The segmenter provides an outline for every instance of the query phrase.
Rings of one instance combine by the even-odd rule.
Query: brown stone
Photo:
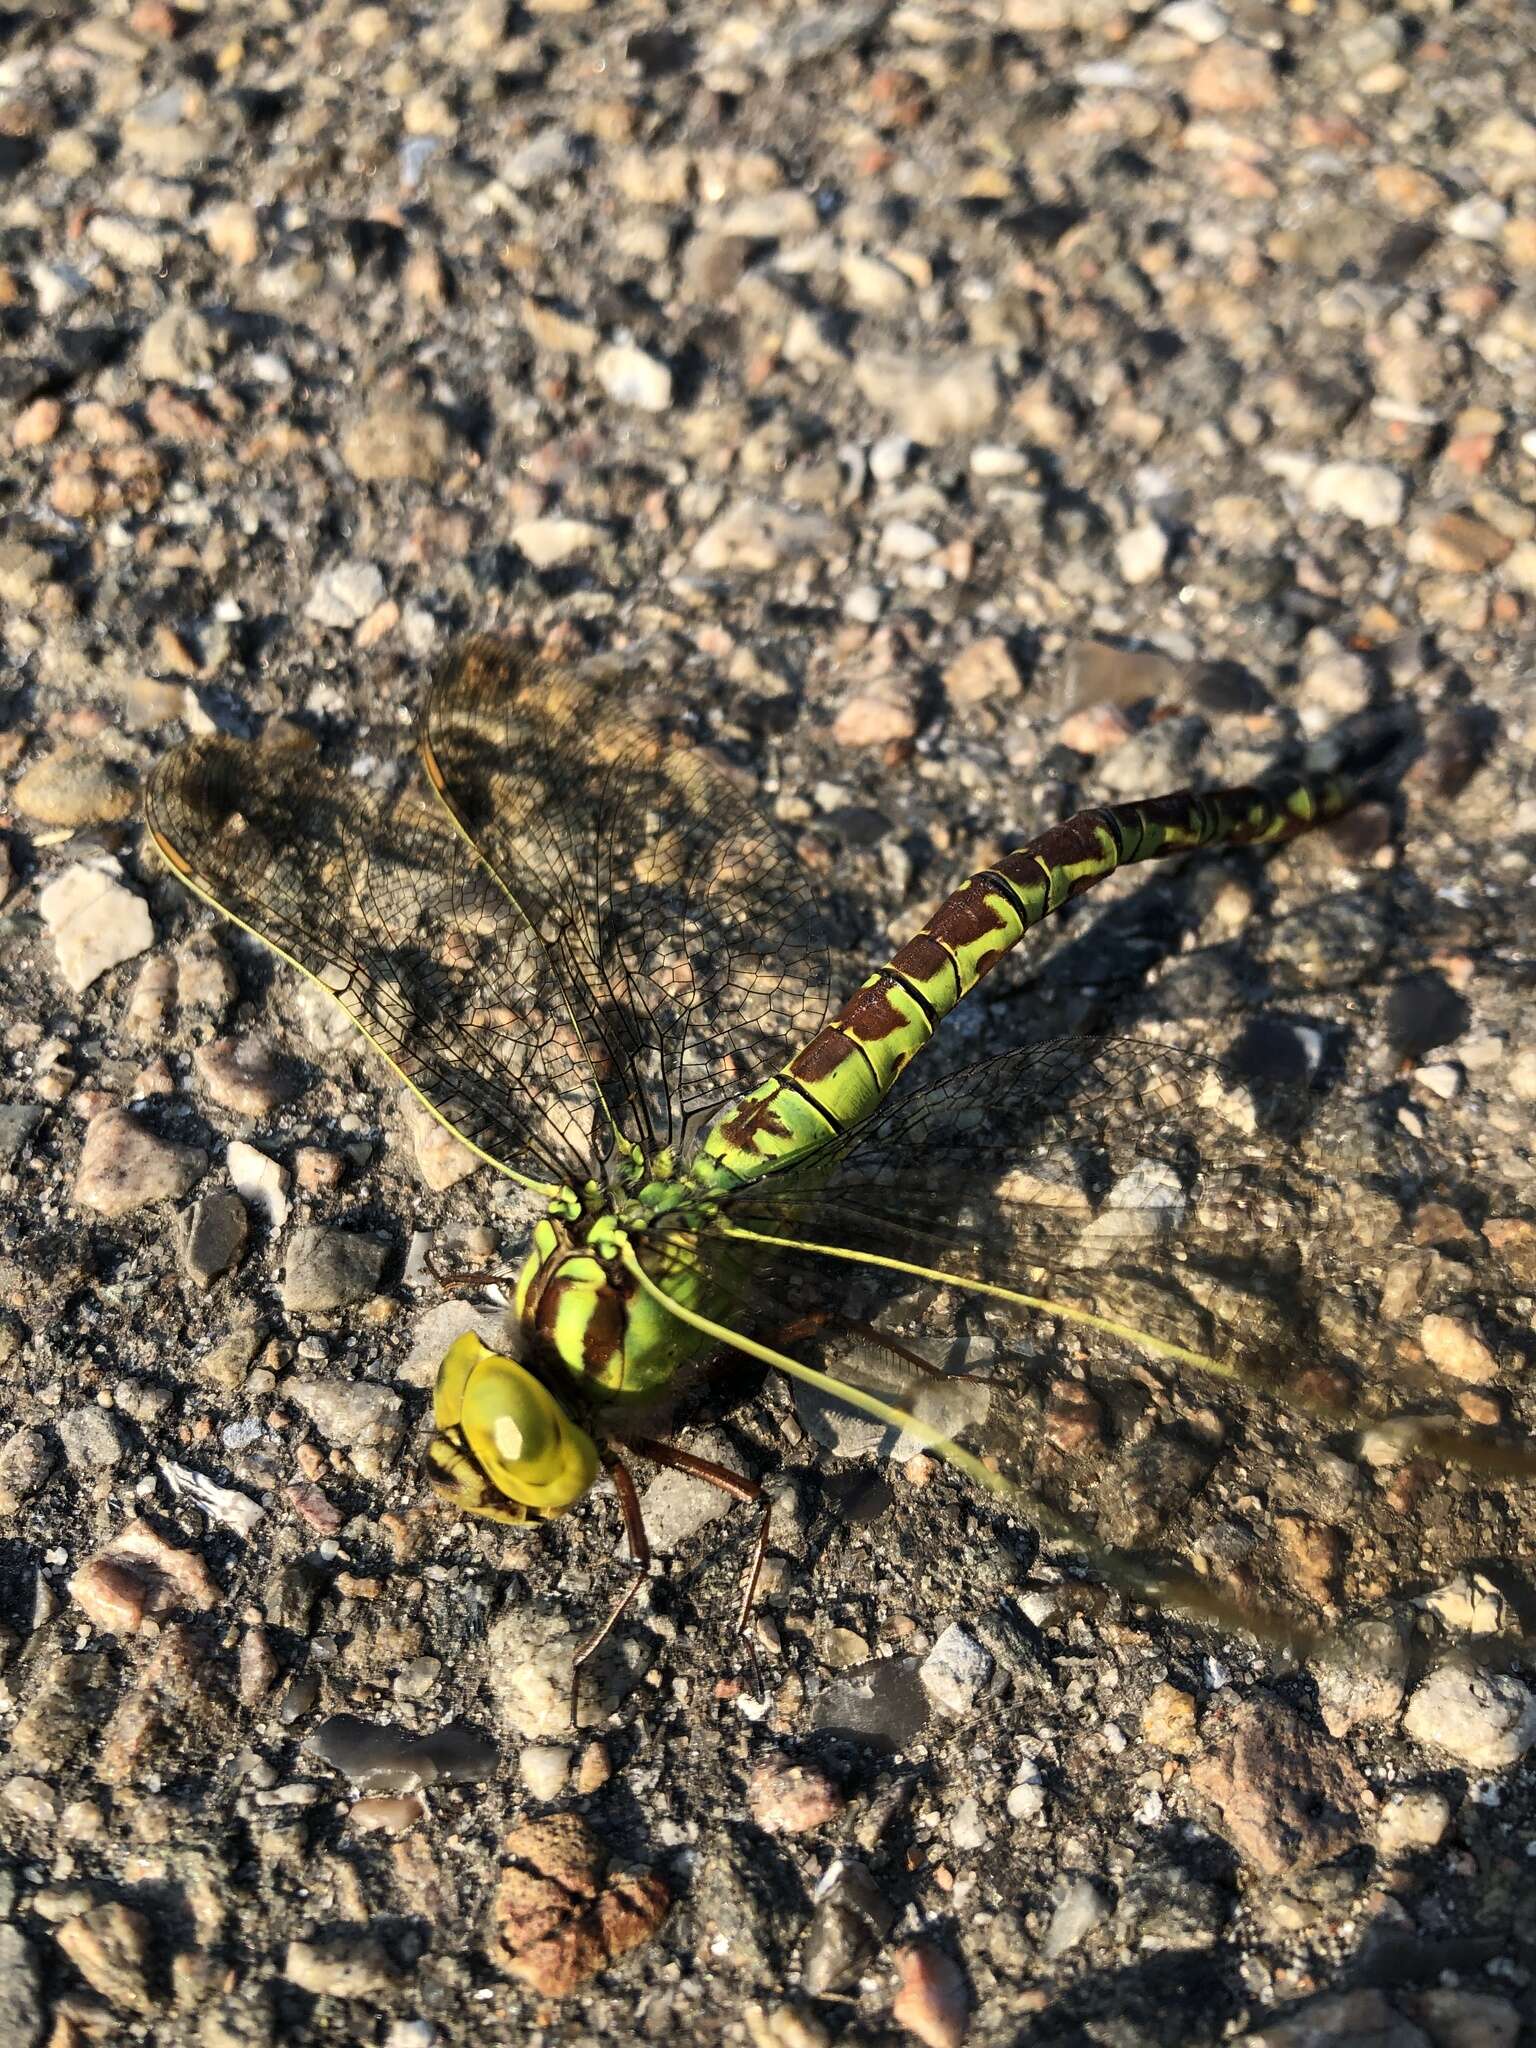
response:
[[[1393,212],[1410,219],[1417,219],[1433,211],[1444,199],[1444,189],[1434,176],[1412,165],[1395,163],[1379,166],[1373,174],[1373,182],[1378,196]]]
[[[1052,1383],[1045,1412],[1046,1434],[1055,1448],[1067,1455],[1072,1455],[1094,1446],[1102,1441],[1102,1413],[1099,1403],[1081,1382],[1070,1379],[1058,1379]]]
[[[671,1906],[669,1889],[657,1872],[614,1865],[598,1838],[577,1814],[561,1814],[515,1826],[504,1840],[507,1862],[492,1905],[496,1924],[490,1951],[498,1967],[544,1996],[564,1996],[656,1933]]]
[[[1504,560],[1514,543],[1489,523],[1467,513],[1447,513],[1419,528],[1410,536],[1407,552],[1415,563],[1444,573],[1459,576],[1482,574]]]
[[[892,2018],[926,2048],[959,2048],[965,2036],[969,2014],[969,1999],[962,1971],[950,1955],[929,1941],[920,1941],[898,1948],[892,1957],[900,1980],[892,2005]]]
[[[1262,1875],[1280,1877],[1308,1870],[1345,1854],[1363,1835],[1361,1812],[1368,1786],[1342,1746],[1309,1727],[1298,1715],[1270,1696],[1225,1700],[1208,1715],[1204,1730],[1208,1750],[1190,1769],[1191,1784],[1210,1803],[1212,1823]]]
[[[115,2006],[147,2013],[155,2005],[144,1976],[151,1942],[151,1925],[144,1915],[116,1900],[94,1907],[58,1928],[57,1943],[93,1990]]]
[[[86,1561],[72,1577],[68,1585],[72,1597],[98,1627],[117,1634],[136,1633],[146,1616],[154,1617],[181,1607],[202,1611],[216,1604],[222,1593],[200,1556],[170,1544],[147,1521],[134,1520],[102,1551]]]
[[[1276,82],[1273,64],[1267,51],[1227,38],[1209,47],[1192,65],[1186,81],[1185,96],[1191,108],[1208,113],[1233,113],[1254,111],[1271,105],[1276,96]]]
[[[824,1772],[812,1765],[796,1764],[781,1756],[764,1761],[754,1772],[748,1788],[748,1808],[755,1823],[771,1835],[805,1834],[840,1817],[847,1803],[838,1787]]]
[[[1191,1755],[1197,1744],[1197,1711],[1194,1696],[1177,1685],[1164,1681],[1155,1686],[1141,1714],[1141,1731],[1145,1740],[1175,1755]]]
[[[1277,1518],[1277,1532],[1287,1572],[1297,1588],[1320,1605],[1330,1601],[1343,1558],[1345,1543],[1338,1529],[1303,1515],[1285,1515]]]
[[[1023,685],[1017,664],[1004,638],[999,635],[991,635],[975,641],[958,655],[944,671],[943,680],[946,693],[953,703],[964,706],[1008,700],[1020,695]]]

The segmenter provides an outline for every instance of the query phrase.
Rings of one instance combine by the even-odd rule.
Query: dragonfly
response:
[[[449,1346],[437,1375],[424,1477],[450,1509],[504,1524],[544,1523],[573,1509],[605,1474],[616,1493],[634,1572],[576,1667],[606,1638],[642,1585],[651,1555],[628,1455],[693,1474],[759,1510],[735,1624],[746,1632],[771,1530],[763,1484],[645,1432],[646,1412],[708,1358],[766,1367],[926,1448],[1124,1589],[1230,1626],[1305,1638],[1308,1628],[1258,1597],[1219,1548],[1198,1569],[1142,1560],[1167,1501],[1188,1509],[1219,1446],[1207,1387],[1337,1427],[1368,1402],[1371,1363],[1433,1383],[1435,1346],[1399,1334],[1435,1312],[1474,1345],[1490,1283],[1463,1245],[1361,1246],[1359,1189],[1294,1161],[1294,1133],[1268,1126],[1250,1091],[1213,1063],[1152,1039],[1048,1039],[953,1063],[922,1088],[907,1073],[956,1009],[1039,922],[1123,866],[1208,849],[1272,848],[1341,815],[1364,785],[1346,770],[1082,810],[976,872],[834,1010],[825,886],[714,757],[624,709],[615,691],[485,633],[457,644],[431,682],[418,727],[422,778],[381,793],[300,749],[203,735],[163,758],[147,786],[147,830],[175,876],[325,991],[426,1108],[481,1160],[543,1204],[524,1260],[509,1280],[516,1341],[496,1350],[470,1329]],[[1070,1368],[1033,1396],[1035,1452],[1006,1404],[974,1449],[927,1397],[944,1378],[922,1335],[965,1308],[1034,1325]],[[1526,1472],[1524,1453],[1486,1441],[1430,1399],[1404,1448]],[[1112,1442],[1140,1456],[1130,1480],[1106,1456]],[[1104,1354],[1131,1361],[1114,1382],[1097,1375]],[[1197,1123],[1219,1133],[1214,1155],[1192,1143]]]

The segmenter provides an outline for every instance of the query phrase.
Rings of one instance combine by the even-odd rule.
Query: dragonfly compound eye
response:
[[[466,1333],[451,1346],[439,1370],[434,1396],[435,1435],[427,1452],[427,1475],[434,1488],[462,1509],[506,1521],[537,1519],[561,1514],[590,1489],[598,1472],[598,1456],[591,1438],[572,1422],[546,1387],[516,1361],[491,1351],[474,1333]]]

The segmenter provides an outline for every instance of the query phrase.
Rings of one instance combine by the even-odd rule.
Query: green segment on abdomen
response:
[[[747,1180],[814,1148],[868,1116],[945,1017],[1027,931],[1060,905],[1123,865],[1201,848],[1279,843],[1345,810],[1355,798],[1354,786],[1340,779],[1316,781],[1294,778],[1204,795],[1188,792],[1079,812],[968,880],[886,964],[868,978],[836,1017],[779,1072],[755,1088],[714,1126],[691,1170],[704,1185]]]

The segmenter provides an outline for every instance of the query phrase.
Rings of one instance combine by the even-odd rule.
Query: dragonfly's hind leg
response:
[[[822,1309],[805,1312],[774,1335],[780,1345],[822,1335],[829,1329],[864,1340],[900,1359],[924,1376],[943,1381],[963,1381],[979,1379],[980,1375],[968,1373],[950,1373],[907,1346],[893,1335],[864,1320],[849,1318],[834,1310]]]
[[[759,1586],[771,1527],[772,1504],[760,1483],[746,1478],[729,1468],[704,1459],[661,1440],[642,1438],[632,1440],[632,1448],[656,1464],[687,1474],[713,1486],[743,1504],[758,1504],[761,1510],[757,1532],[743,1582],[734,1627],[744,1643],[758,1695],[764,1695],[765,1688],[755,1643],[747,1628]]]
[[[634,1576],[613,1605],[601,1626],[582,1646],[574,1657],[570,1709],[571,1726],[577,1727],[582,1668],[607,1639],[638,1594],[650,1573],[651,1553],[635,1483],[626,1465],[609,1449],[601,1453],[602,1462],[618,1500]]]

